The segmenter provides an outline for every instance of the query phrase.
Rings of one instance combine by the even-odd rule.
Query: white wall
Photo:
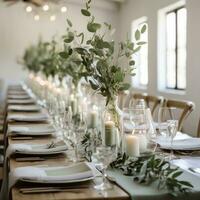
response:
[[[34,43],[38,41],[38,36],[41,35],[44,40],[50,40],[55,34],[60,35],[64,35],[66,28],[66,15],[62,15],[60,14],[55,22],[50,22],[47,18],[43,18],[39,21],[34,21],[33,16],[26,13],[25,10],[25,4],[20,3],[9,7],[6,6],[5,3],[0,2],[0,80],[4,82],[4,92],[5,90],[5,85],[18,82],[26,76],[26,73],[22,70],[22,66],[16,63],[17,58],[23,55],[25,48],[29,45]],[[116,26],[117,21],[118,7],[116,3],[104,1],[105,0],[94,0],[93,3],[93,10],[97,19],[102,22],[107,21]],[[76,30],[82,31],[86,24],[86,19],[80,14],[80,10],[84,1],[76,0],[70,0],[67,5],[68,9],[67,15],[72,21]]]
[[[200,0],[187,0],[186,4],[187,12],[187,76],[187,86],[186,93],[181,95],[172,93],[159,92],[157,88],[157,54],[159,50],[157,47],[157,16],[158,10],[171,4],[177,2],[177,0],[126,0],[124,4],[121,5],[119,14],[120,24],[119,28],[122,30],[118,39],[123,40],[126,36],[126,32],[130,32],[131,22],[134,20],[147,15],[148,20],[149,34],[149,43],[148,41],[149,49],[148,61],[149,67],[149,84],[147,90],[137,90],[138,91],[147,92],[153,95],[162,95],[168,98],[181,99],[189,100],[193,101],[196,105],[195,113],[194,111],[186,122],[186,126],[184,128],[185,131],[193,135],[196,135],[200,111],[200,58],[199,54],[200,50],[200,42],[199,38],[200,32],[200,28],[199,24],[200,14],[199,10],[200,6]],[[136,89],[132,90],[136,91]]]

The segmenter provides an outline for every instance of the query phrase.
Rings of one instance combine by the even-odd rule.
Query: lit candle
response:
[[[113,121],[106,121],[105,124],[105,145],[110,146],[114,145],[115,143],[116,136],[114,135],[116,135],[115,132],[115,125]]]
[[[98,115],[97,111],[93,110],[94,111],[91,111],[89,115],[89,119],[88,128],[96,128],[98,123]]]
[[[139,142],[139,147],[140,153],[143,153],[147,151],[147,140],[146,136],[142,134],[138,134]]]
[[[125,140],[126,154],[129,156],[139,156],[139,138],[137,136],[128,134],[126,135],[125,136]]]

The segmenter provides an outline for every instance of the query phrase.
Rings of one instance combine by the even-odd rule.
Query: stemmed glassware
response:
[[[72,126],[71,139],[74,150],[75,155],[73,159],[74,163],[75,162],[81,161],[80,155],[81,141],[82,137],[83,139],[83,135],[85,132],[87,127],[86,122],[86,120],[82,111],[78,111],[74,116],[73,114],[71,124]]]
[[[176,137],[178,126],[177,113],[177,109],[173,107],[162,107],[159,109],[158,118],[158,126],[159,132],[161,136],[161,140],[164,137],[167,142],[170,142],[171,149],[169,157],[170,160],[174,158],[173,149],[173,142],[175,135]]]
[[[112,185],[109,182],[107,178],[107,175],[106,170],[111,162],[115,160],[117,158],[118,146],[119,141],[118,140],[118,136],[117,138],[118,133],[115,126],[114,127],[114,123],[111,118],[103,118],[105,117],[103,113],[102,116],[102,123],[101,138],[98,143],[95,149],[95,152],[93,152],[93,158],[96,162],[97,161],[100,171],[101,169],[103,181],[99,184],[94,186],[96,190],[107,190],[112,189]]]

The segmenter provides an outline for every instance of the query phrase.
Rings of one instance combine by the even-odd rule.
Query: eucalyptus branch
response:
[[[149,154],[139,157],[133,159],[128,157],[126,154],[122,154],[124,155],[119,155],[117,159],[113,162],[110,164],[111,168],[119,169],[123,171],[124,175],[131,176],[133,176],[133,180],[138,183],[140,184],[144,184],[148,185],[154,182],[158,184],[157,185],[158,190],[165,189],[167,189],[170,194],[174,196],[175,196],[179,193],[186,193],[190,191],[193,187],[193,185],[187,181],[185,181],[179,180],[180,175],[184,172],[177,167],[171,166],[171,164],[167,161],[154,154]]]

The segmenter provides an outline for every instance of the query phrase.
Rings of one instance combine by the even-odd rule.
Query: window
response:
[[[166,88],[173,89],[184,90],[186,87],[186,8],[184,7],[180,7],[166,13]]]
[[[147,44],[143,45],[139,52],[135,55],[134,54],[134,59],[136,62],[136,75],[132,80],[134,86],[142,87],[146,87],[148,84],[148,44]],[[136,29],[141,29],[144,24],[146,24],[147,28],[146,32],[145,33],[141,35],[141,40],[146,42],[148,43],[148,33],[147,18],[145,17],[143,17],[139,19],[134,21],[132,24],[132,28],[131,33],[133,42],[135,37],[134,37]]]

